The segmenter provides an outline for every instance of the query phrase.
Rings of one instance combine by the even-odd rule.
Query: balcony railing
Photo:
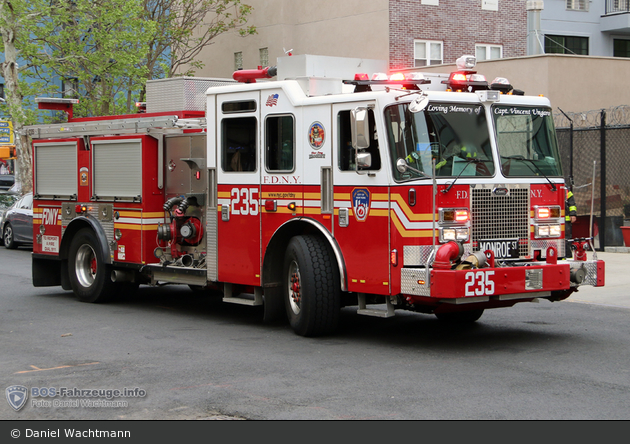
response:
[[[620,13],[630,13],[630,0],[606,0],[605,5],[605,15]]]

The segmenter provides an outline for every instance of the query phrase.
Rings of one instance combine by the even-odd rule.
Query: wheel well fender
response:
[[[88,227],[92,229],[97,237],[100,250],[104,263],[108,264],[112,264],[110,250],[108,243],[107,237],[101,224],[92,218],[81,216],[71,221],[64,232],[60,247],[59,257],[63,260],[67,260],[69,253],[71,243],[74,236],[80,229]]]
[[[284,261],[284,254],[291,238],[297,235],[310,234],[319,234],[327,241],[331,248],[336,260],[340,275],[341,291],[347,291],[347,276],[345,262],[340,247],[330,232],[319,222],[313,219],[308,218],[292,219],[280,226],[273,234],[264,254],[262,274],[263,278],[263,286],[272,286],[279,285],[282,281],[282,265]]]

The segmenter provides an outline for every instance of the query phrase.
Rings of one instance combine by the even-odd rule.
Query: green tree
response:
[[[145,64],[149,72],[148,79],[155,79],[180,75],[193,76],[196,69],[201,69],[205,64],[197,58],[203,48],[211,44],[215,37],[227,31],[237,30],[241,37],[257,33],[255,26],[247,24],[248,17],[252,11],[252,7],[237,0],[143,0],[144,20],[156,22],[157,28],[146,50]],[[144,88],[141,97],[144,101]],[[182,71],[183,66],[188,69]]]
[[[4,59],[1,64],[2,74],[4,78],[6,101],[3,105],[4,110],[11,118],[16,135],[15,139],[17,154],[19,177],[15,178],[21,183],[24,192],[32,191],[32,171],[31,158],[32,152],[29,138],[23,134],[23,128],[28,122],[28,116],[23,107],[24,97],[23,88],[20,82],[18,71],[18,57],[20,44],[23,40],[25,26],[33,21],[37,15],[24,0],[0,0],[0,34],[2,38],[1,48],[4,53]]]
[[[65,91],[66,95],[81,97],[74,110],[76,116],[123,114],[133,111],[130,96],[134,91],[138,92],[148,77],[148,68],[142,63],[145,49],[153,37],[157,26],[154,22],[137,19],[143,12],[141,0],[56,0],[47,2],[41,1],[39,8],[45,18],[30,30],[31,41],[24,48],[22,56],[27,59],[32,67],[31,73],[33,77],[44,79],[54,76],[75,79],[78,91]]]
[[[76,85],[73,89],[64,91],[64,95],[81,99],[74,107],[74,117],[125,114],[135,111],[134,104],[137,100],[144,101],[145,80],[172,76],[176,73],[190,75],[205,64],[196,58],[200,51],[221,33],[236,29],[243,36],[255,33],[255,28],[246,24],[252,8],[238,0],[0,0],[0,33],[2,37],[1,49],[5,56],[2,66],[7,102],[3,107],[11,117],[15,131],[19,134],[18,160],[23,191],[30,191],[32,174],[30,142],[23,133],[24,126],[35,122],[35,114],[27,112],[29,101],[35,96],[51,96],[60,93],[50,78],[73,79],[68,84]],[[186,71],[180,72],[183,66],[189,67]],[[22,64],[18,70],[18,59]]]

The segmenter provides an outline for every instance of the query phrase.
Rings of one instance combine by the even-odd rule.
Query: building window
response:
[[[563,54],[586,55],[590,54],[588,49],[589,41],[588,37],[565,36],[551,35],[545,35],[545,53],[550,54]]]
[[[482,4],[481,6],[482,10],[497,11],[498,11],[498,0],[482,0]]]
[[[571,10],[588,11],[589,5],[589,0],[567,0],[566,5],[567,10]]]
[[[421,0],[421,4],[424,5],[430,5],[439,6],[439,0]]]
[[[242,52],[235,52],[234,55],[234,62],[235,70],[238,70],[243,69],[243,59]]]
[[[498,59],[502,58],[502,45],[494,45],[476,44],[475,47],[475,53],[477,61],[481,61],[488,60]]]
[[[614,44],[613,57],[630,57],[630,40],[614,39]]]
[[[416,40],[414,43],[414,57],[415,61],[414,66],[419,67],[433,65],[438,65],[443,63],[443,43],[440,41],[432,41]]]
[[[260,66],[265,67],[269,66],[269,61],[268,48],[260,48],[259,51]]]

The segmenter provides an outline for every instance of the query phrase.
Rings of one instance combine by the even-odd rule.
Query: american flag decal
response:
[[[279,96],[278,94],[273,94],[269,96],[266,102],[266,106],[272,107],[276,105],[277,105],[277,103]]]

